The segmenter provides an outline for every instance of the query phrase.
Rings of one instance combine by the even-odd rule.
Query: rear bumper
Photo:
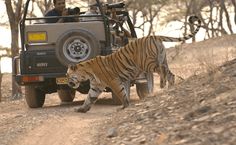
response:
[[[17,83],[22,86],[36,84],[34,85],[39,84],[43,84],[47,85],[48,83],[52,84],[56,84],[56,78],[66,77],[64,73],[54,73],[52,74],[30,74],[32,75],[26,74],[24,75],[20,74],[12,75],[14,76]]]
[[[66,77],[65,76],[67,69],[67,67],[63,66],[58,60],[55,55],[55,52],[52,50],[48,50],[46,51],[33,51],[21,52],[20,55],[15,57],[13,61],[13,68],[12,72],[13,76],[18,84],[21,85],[41,84],[46,85],[48,84],[47,83],[51,83],[56,84],[56,78],[62,77]],[[38,54],[42,54],[42,52],[46,55],[40,55]],[[46,65],[41,65],[41,64],[45,64]],[[46,83],[46,84],[42,84],[45,83]]]

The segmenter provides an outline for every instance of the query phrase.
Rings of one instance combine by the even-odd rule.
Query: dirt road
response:
[[[98,101],[96,105],[89,112],[85,114],[81,113],[77,113],[73,111],[76,105],[81,105],[83,101],[77,100],[73,104],[67,105],[57,105],[61,103],[60,102],[56,94],[47,97],[44,107],[39,109],[29,109],[25,104],[24,100],[14,102],[2,103],[0,105],[0,145],[86,145],[91,145],[95,144],[95,137],[99,131],[97,127],[103,123],[110,118],[112,114],[116,111],[119,106],[108,105],[111,100],[104,98]],[[103,94],[102,98],[108,94]]]

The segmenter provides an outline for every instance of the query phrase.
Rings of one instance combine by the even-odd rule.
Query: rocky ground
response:
[[[236,70],[236,58],[235,60],[225,63],[222,67],[218,68],[213,71],[190,77],[174,87],[168,90],[165,90],[155,95],[155,97],[149,97],[139,103],[134,104],[130,107],[113,115],[113,117],[107,122],[107,126],[101,128],[103,134],[100,135],[98,144],[106,145],[110,144],[119,145],[136,145],[140,144],[151,145],[235,145],[236,141]]]
[[[88,113],[84,114],[74,112],[74,107],[82,104],[85,97],[80,94],[76,94],[75,102],[67,105],[61,105],[56,93],[47,95],[45,104],[43,108],[35,109],[29,109],[25,103],[24,99],[16,100],[12,101],[9,96],[11,95],[11,80],[9,74],[3,76],[2,91],[2,102],[0,104],[0,145],[136,145],[140,144],[151,145],[234,145],[236,141],[236,58],[236,35],[231,35],[212,39],[197,43],[181,45],[167,51],[170,68],[177,76],[177,83],[173,88],[160,90],[158,84],[158,80],[155,80],[155,92],[153,96],[148,97],[143,100],[138,100],[134,87],[131,91],[131,106],[121,111],[117,111],[118,106],[111,105],[111,94],[104,93],[99,100]],[[158,79],[157,75],[154,79]]]

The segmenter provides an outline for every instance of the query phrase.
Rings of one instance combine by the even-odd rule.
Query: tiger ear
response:
[[[77,65],[75,64],[71,64],[67,67],[73,71],[76,71],[77,69]]]

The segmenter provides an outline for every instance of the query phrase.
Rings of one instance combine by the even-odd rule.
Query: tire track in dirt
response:
[[[93,145],[95,137],[99,131],[97,128],[106,120],[111,116],[109,115],[116,111],[117,106],[101,105],[94,105],[90,112],[85,114],[73,112],[74,111],[67,112],[59,117],[55,117],[55,116],[44,121],[38,126],[28,131],[24,134],[19,137],[14,143],[14,145],[24,145],[28,144],[33,145],[85,145]]]
[[[112,115],[116,113],[119,106],[111,105],[112,100],[110,94],[104,93],[97,102],[91,109],[88,113],[80,113],[74,112],[74,107],[76,107],[83,104],[83,98],[86,97],[79,94],[73,103],[66,105],[60,105],[60,101],[57,94],[54,94],[50,94],[47,98],[43,108],[31,109],[27,106],[24,100],[2,103],[0,105],[0,144],[3,145],[86,145],[93,145],[96,143],[96,139],[99,132],[99,127],[103,126],[103,125]]]

